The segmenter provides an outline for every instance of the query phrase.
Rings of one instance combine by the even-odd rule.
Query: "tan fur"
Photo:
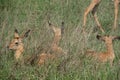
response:
[[[38,65],[42,65],[46,62],[45,61],[53,59],[55,59],[55,55],[48,53],[49,54],[45,53],[42,53],[39,55],[38,56],[39,61],[38,59]]]
[[[51,24],[50,26],[52,29],[54,33],[54,38],[52,43],[51,48],[53,52],[64,53],[63,49],[60,47],[59,48],[59,43],[61,39],[62,34],[61,29],[62,28],[59,28]]]
[[[54,35],[53,44],[57,44],[58,45],[60,41],[61,37],[61,28],[59,28],[51,24],[50,26],[52,29],[54,33]]]
[[[114,24],[113,29],[115,30],[117,26],[118,22],[117,24],[118,20],[118,14],[119,8],[120,0],[114,0],[114,9],[115,7],[114,12]]]
[[[22,39],[19,37],[16,38],[16,36],[11,42],[9,45],[9,49],[16,51],[15,52],[14,56],[17,61],[21,56],[24,50],[24,46],[22,42]]]
[[[60,53],[64,53],[63,49],[57,45],[55,44],[53,44],[52,47],[52,51],[55,52]]]
[[[84,13],[83,26],[84,28],[86,26],[87,16],[91,11],[96,22],[98,27],[99,27],[102,32],[104,32],[104,31],[97,17],[96,11],[98,6],[99,6],[99,5],[101,1],[102,0],[92,0],[90,4],[86,9]],[[117,25],[118,16],[119,4],[120,1],[118,0],[114,0],[114,5],[115,9],[114,13],[115,11],[114,15],[115,14],[114,27],[112,28],[116,29]]]
[[[111,66],[113,63],[113,61],[115,57],[113,46],[112,40],[113,41],[115,39],[120,38],[118,37],[107,36],[101,37],[101,36],[98,38],[105,41],[106,49],[106,51],[105,52],[101,52],[89,51],[85,52],[87,53],[87,55],[91,56],[95,59],[96,59],[101,62],[105,63],[106,62],[110,62]]]

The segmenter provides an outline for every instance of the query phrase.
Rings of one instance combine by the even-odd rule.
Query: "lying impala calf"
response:
[[[8,46],[9,49],[15,51],[15,52],[14,56],[16,60],[20,59],[24,50],[24,46],[23,41],[24,38],[28,37],[28,35],[30,31],[29,29],[25,34],[24,34],[20,36],[18,33],[18,31],[19,30],[15,29],[14,36],[14,38],[13,38]]]
[[[14,39],[12,39],[8,47],[9,49],[15,51],[15,52],[14,56],[17,62],[20,58],[21,59],[24,49],[24,46],[23,39],[29,35],[27,34],[31,31],[29,30],[24,34],[21,36],[18,34],[18,30],[16,28],[14,34]],[[34,58],[37,58],[38,64],[40,64],[40,65],[44,63],[48,58],[53,58],[54,56],[54,55],[47,53],[49,54],[45,53],[40,53],[42,54],[38,54],[37,57],[34,57],[37,55],[27,56],[28,58],[23,60],[28,61],[26,62],[30,63],[34,60],[36,60]],[[23,59],[23,58],[22,57],[22,59]]]
[[[49,22],[48,21],[49,25],[50,26],[54,33],[54,38],[51,46],[51,50],[54,52],[61,53],[65,53],[61,47],[59,47],[59,43],[63,34],[64,28],[64,22],[62,22],[61,28],[55,26]]]
[[[40,53],[38,60],[39,58],[38,64],[40,65],[44,63],[46,63],[44,62],[48,59],[55,59],[55,58],[60,56],[61,54],[61,53],[65,53],[61,47],[59,47],[59,43],[61,39],[63,33],[64,27],[64,22],[62,22],[61,28],[59,28],[55,26],[49,22],[48,23],[49,25],[52,29],[54,33],[54,38],[52,44],[50,48],[50,52],[52,52],[52,54],[48,53],[47,55],[44,51],[41,55]],[[55,53],[57,54],[54,54]],[[60,55],[59,54],[60,52]]]
[[[15,58],[18,60],[22,54],[24,50],[24,45],[22,41],[23,38],[28,36],[28,34],[30,31],[29,29],[23,36],[19,36],[17,29],[16,31],[15,29],[14,38],[11,42],[8,47],[10,48],[8,49],[11,49],[15,51]],[[56,55],[58,54],[52,54],[47,51],[36,55],[28,56],[28,57],[26,61],[31,64],[33,62],[37,60],[38,61],[34,63],[37,63],[39,65],[40,65],[44,64],[47,60],[56,58],[57,56]],[[62,29],[54,27],[53,25],[52,28],[54,32],[54,39],[52,44],[51,47],[52,52],[56,53],[54,52],[59,53],[63,53],[63,52],[62,48],[58,46],[59,42],[61,38]]]
[[[20,58],[21,59],[24,49],[24,46],[23,39],[29,35],[27,34],[31,31],[29,29],[25,34],[21,36],[18,34],[18,30],[16,29],[15,28],[14,37],[15,38],[13,38],[8,46],[9,49],[15,51],[15,52],[14,56],[17,62]],[[34,55],[30,56],[26,56],[29,58],[25,59],[22,59],[28,62],[28,63],[32,63],[27,61],[31,61],[35,58],[37,58],[38,64],[42,64],[49,58],[53,58],[54,55],[45,53],[40,53],[42,54],[37,55],[37,57],[33,57],[36,55],[32,56]],[[32,58],[32,59],[31,60],[31,58]]]
[[[113,46],[113,45],[112,41],[116,39],[119,39],[120,41],[120,37],[116,36],[103,36],[97,35],[97,39],[104,41],[106,46],[106,52],[100,52],[98,53],[94,51],[87,51],[87,55],[94,57],[96,59],[101,62],[105,63],[106,62],[110,62],[111,67],[113,63],[113,61],[115,57]]]
[[[32,56],[27,60],[31,62],[32,62],[36,59],[37,59],[37,63],[38,65],[42,65],[46,63],[45,62],[49,61],[47,60],[52,60],[60,56],[61,54],[58,53],[64,53],[63,49],[60,47],[59,48],[59,43],[61,39],[63,33],[64,27],[64,23],[62,22],[61,28],[59,28],[55,26],[49,22],[48,22],[51,29],[53,30],[54,34],[53,42],[52,43],[49,50],[45,51],[44,51],[36,56]]]

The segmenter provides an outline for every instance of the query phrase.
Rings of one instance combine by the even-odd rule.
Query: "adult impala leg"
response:
[[[84,13],[83,26],[85,27],[87,19],[87,15],[91,12],[89,11],[92,11],[96,4],[95,3],[91,3],[89,6],[89,8],[88,6]]]
[[[87,8],[84,13],[83,26],[85,29],[87,19],[87,15],[92,11],[92,13],[97,24],[101,31],[104,32],[104,29],[103,31],[102,27],[97,18],[96,11],[99,4],[101,0],[93,0],[89,6]]]
[[[114,0],[114,9],[115,7],[114,16],[114,24],[113,29],[115,30],[117,28],[118,16],[119,5],[120,1],[118,0]]]
[[[100,4],[97,4],[92,11],[92,14],[95,20],[97,25],[102,32],[104,33],[104,31],[98,19],[96,12],[96,10],[99,5]]]

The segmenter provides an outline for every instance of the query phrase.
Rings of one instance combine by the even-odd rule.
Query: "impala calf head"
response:
[[[29,32],[31,31],[29,30],[24,34],[20,36],[17,29],[15,29],[14,34],[14,38],[13,38],[8,46],[8,48],[12,50],[16,50],[21,47],[23,47],[23,41],[22,40],[26,37],[27,37]]]
[[[61,36],[64,32],[64,22],[61,23],[61,28],[59,28],[54,25],[48,21],[49,26],[51,27],[55,35],[58,36],[56,35]]]
[[[24,45],[22,40],[26,37],[27,37],[29,32],[31,31],[29,30],[24,34],[20,36],[17,29],[15,29],[14,34],[14,38],[13,38],[8,46],[8,49],[15,51],[15,52],[14,56],[17,61],[19,59],[21,55],[24,50]]]
[[[112,67],[113,62],[115,58],[114,50],[112,42],[117,39],[120,40],[120,36],[111,36],[107,35],[103,36],[98,35],[95,37],[99,40],[100,40],[104,41],[106,46],[106,50],[103,52],[89,51],[87,51],[87,55],[91,55],[89,56],[92,57],[97,60],[103,63],[109,62]]]
[[[23,45],[22,40],[19,35],[18,32],[17,28],[16,30],[15,28],[14,34],[14,38],[13,38],[8,46],[9,49],[13,50],[17,50],[17,49],[20,45],[22,48]]]
[[[98,35],[95,37],[99,40],[101,40],[108,44],[111,43],[112,43],[112,41],[117,39],[120,40],[120,36],[108,36],[110,35],[102,36]]]

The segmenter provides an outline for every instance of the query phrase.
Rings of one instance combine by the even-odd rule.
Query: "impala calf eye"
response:
[[[14,43],[17,45],[18,45],[18,42]]]

